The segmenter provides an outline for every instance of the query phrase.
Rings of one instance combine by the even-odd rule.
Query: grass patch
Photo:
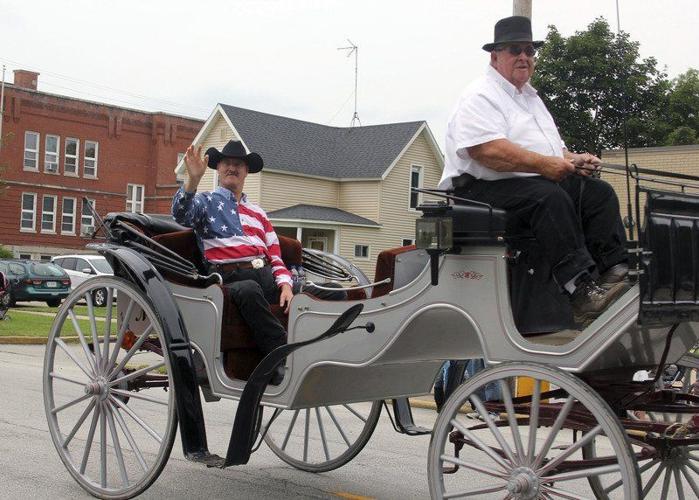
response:
[[[30,309],[28,308],[11,308],[8,312],[10,318],[0,322],[0,337],[16,336],[39,337],[47,338],[54,319],[52,316],[42,316],[23,312],[23,309]],[[62,336],[71,336],[78,335],[69,319],[64,324],[62,331]],[[78,319],[78,323],[84,335],[89,336],[91,335],[90,321]],[[98,334],[104,333],[104,320],[97,319],[97,324]]]
[[[25,311],[32,312],[38,312],[56,314],[58,308],[45,306],[23,306],[18,304],[10,310],[21,312]],[[86,305],[76,305],[72,308],[77,316],[88,316],[88,309]],[[106,307],[93,307],[94,315],[100,318],[104,318],[106,313]]]

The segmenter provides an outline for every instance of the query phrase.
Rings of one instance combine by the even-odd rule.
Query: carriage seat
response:
[[[390,277],[391,282],[375,286],[372,289],[371,297],[373,298],[385,295],[393,290],[395,281],[395,267],[396,259],[399,255],[416,249],[416,245],[411,245],[384,250],[378,254],[375,273],[375,281],[380,281]]]

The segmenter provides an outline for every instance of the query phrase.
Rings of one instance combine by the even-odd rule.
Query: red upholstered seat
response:
[[[388,294],[394,288],[395,272],[395,260],[398,255],[410,251],[415,250],[415,245],[411,245],[385,250],[378,255],[377,259],[375,275],[375,281],[380,281],[390,277],[391,282],[373,287],[372,298]]]

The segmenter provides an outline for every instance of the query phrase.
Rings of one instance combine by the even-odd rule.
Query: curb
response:
[[[0,345],[45,345],[49,338],[37,337],[15,336],[4,336],[0,338]],[[76,343],[79,341],[79,337],[75,336],[76,337],[60,337],[67,343]]]

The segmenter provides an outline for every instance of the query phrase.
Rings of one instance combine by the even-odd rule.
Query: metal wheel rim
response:
[[[264,440],[269,447],[280,459],[298,469],[310,472],[325,472],[336,469],[346,464],[359,454],[371,437],[380,416],[382,405],[382,401],[375,401],[367,408],[368,403],[345,404],[294,410],[276,410],[282,413],[269,425],[268,420],[262,432],[268,427]],[[351,429],[341,424],[342,412],[350,419]]]
[[[128,282],[117,277],[103,277],[87,281],[74,290],[59,309],[49,335],[44,363],[43,381],[45,410],[51,437],[60,458],[73,478],[89,493],[99,498],[124,499],[133,497],[144,491],[157,478],[168,459],[176,435],[177,423],[172,377],[162,331],[157,315],[141,292]],[[158,338],[166,356],[131,372],[131,381],[144,373],[150,374],[163,366],[167,372],[168,389],[166,396],[153,397],[150,388],[137,393],[125,390],[128,380],[124,380],[124,371],[135,358],[138,349],[128,352],[120,348],[133,323],[128,321],[129,328],[117,327],[116,321],[110,321],[110,335],[106,336],[107,317],[116,318],[118,311],[114,294],[118,292],[119,302],[132,319],[140,311],[152,326],[146,335],[152,339]],[[99,322],[91,295],[97,287],[107,290],[107,307],[102,310],[106,318]],[[164,424],[154,425],[154,420],[139,415],[133,407],[137,404],[152,410],[165,418]],[[67,323],[78,333],[78,345],[71,357],[70,349],[61,337],[68,330]],[[67,386],[80,388],[83,383],[84,398],[69,399],[66,403],[60,393]],[[80,325],[80,319],[72,308],[83,299],[87,304],[87,328]],[[85,409],[76,422],[59,422],[62,412],[72,409]],[[74,366],[60,367],[55,365],[57,356],[71,361]],[[77,437],[88,428],[84,446]],[[96,334],[98,341],[91,352],[89,344]],[[148,434],[156,445],[141,439]]]
[[[432,498],[450,498],[472,496],[519,499],[540,498],[593,498],[590,494],[583,496],[568,489],[583,487],[589,493],[590,489],[584,478],[589,475],[615,473],[621,477],[623,499],[637,499],[640,493],[638,471],[627,436],[608,405],[586,384],[572,375],[547,366],[528,363],[507,363],[481,372],[460,386],[446,402],[435,424],[429,450],[428,465],[428,479]],[[617,465],[590,467],[577,471],[556,472],[552,468],[568,459],[575,460],[585,442],[580,438],[574,444],[554,446],[557,440],[564,437],[562,425],[575,404],[582,404],[597,420],[589,439],[608,441],[618,459]],[[548,381],[568,394],[547,433],[541,433],[539,424],[540,404],[530,404],[528,417],[519,426],[512,405],[511,391],[507,381],[516,377],[529,377],[534,379],[534,394],[541,394],[541,381]],[[492,381],[499,384],[507,411],[497,416],[500,427],[491,419],[478,396],[472,395]],[[461,458],[456,458],[447,446],[450,432],[457,428],[474,443],[474,447],[464,446]],[[458,412],[470,399],[474,404],[474,410],[481,420],[469,421]],[[444,468],[457,464],[461,468],[447,479],[451,492],[445,488]],[[457,474],[471,485],[453,486]],[[484,425],[482,430],[475,432],[468,429],[474,422]],[[473,452],[485,458],[479,462]],[[526,413],[520,408],[519,417]],[[495,448],[503,450],[499,454]]]

